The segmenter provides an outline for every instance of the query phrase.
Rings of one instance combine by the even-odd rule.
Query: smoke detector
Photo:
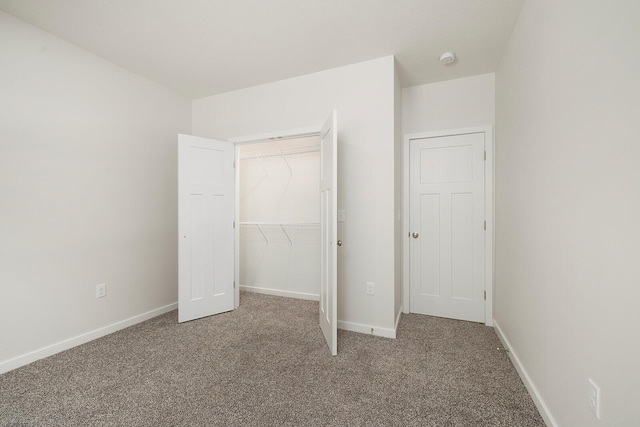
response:
[[[453,63],[456,59],[456,55],[452,52],[444,52],[440,57],[440,62],[445,65],[446,65]]]

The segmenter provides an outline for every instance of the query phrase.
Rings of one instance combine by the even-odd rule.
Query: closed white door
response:
[[[320,223],[321,237],[320,241],[321,251],[321,282],[319,312],[319,324],[332,355],[337,355],[337,206],[337,112],[334,110],[323,126],[320,133],[320,174],[320,204],[321,208]]]
[[[478,322],[485,322],[485,282],[484,278],[485,246],[485,210],[484,203],[485,133],[465,134],[410,140],[410,312]]]
[[[179,323],[227,311],[234,310],[234,189],[235,181],[234,164],[235,148],[231,143],[186,135],[179,135],[178,143],[179,219],[179,300],[178,315]]]

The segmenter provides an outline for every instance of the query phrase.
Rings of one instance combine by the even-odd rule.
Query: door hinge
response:
[[[484,159],[486,162],[487,158],[487,153],[485,149],[484,154]]]
[[[233,226],[234,230],[236,227],[236,223],[237,222],[233,221]]]
[[[487,223],[485,219],[484,224],[484,229],[486,232],[487,228]]]
[[[486,289],[484,292],[484,300],[486,300]]]
[[[234,170],[236,166],[236,162],[234,160],[233,165]],[[486,159],[486,151],[485,153],[485,161]]]
[[[236,288],[236,284],[234,280],[233,285],[234,290]],[[486,290],[485,292],[485,300],[486,298]]]

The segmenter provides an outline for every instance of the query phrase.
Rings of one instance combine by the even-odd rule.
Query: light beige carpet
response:
[[[339,355],[331,358],[317,323],[318,303],[242,292],[240,308],[236,311],[182,324],[177,324],[177,312],[172,312],[13,371],[0,376],[0,425],[131,426],[528,426],[545,426],[506,353],[496,350],[500,343],[493,330],[483,325],[418,315],[403,315],[396,340],[342,331],[338,336]]]

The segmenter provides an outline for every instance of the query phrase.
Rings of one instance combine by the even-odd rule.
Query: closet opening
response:
[[[321,275],[320,220],[320,135],[280,138],[237,144],[237,208],[238,230],[237,265],[240,291],[244,291],[309,300],[319,300]]]
[[[287,138],[248,137],[225,141],[180,134],[178,140],[178,220],[179,241],[178,322],[184,322],[233,310],[239,306],[240,287],[247,291],[319,301],[318,323],[332,355],[337,355],[337,247],[342,244],[337,237],[337,135],[337,111],[333,110],[319,129],[290,132]]]

